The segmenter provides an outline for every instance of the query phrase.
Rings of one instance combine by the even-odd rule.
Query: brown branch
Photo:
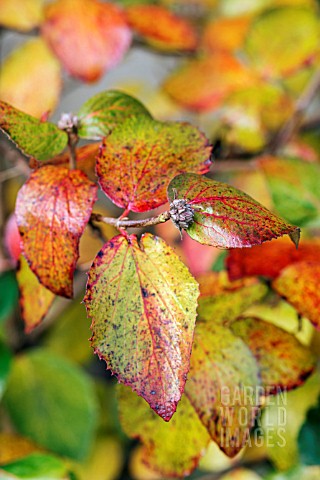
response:
[[[320,87],[320,69],[314,75],[302,94],[298,100],[297,100],[293,114],[271,141],[267,149],[267,153],[275,153],[285,145],[293,136],[300,128],[302,125],[306,110],[310,105],[319,91]]]
[[[123,219],[119,218],[105,217],[100,214],[92,213],[90,220],[94,222],[103,222],[114,226],[119,229],[133,228],[137,228],[151,226],[163,223],[169,220],[171,216],[169,211],[165,211],[157,216],[145,219],[135,220]]]

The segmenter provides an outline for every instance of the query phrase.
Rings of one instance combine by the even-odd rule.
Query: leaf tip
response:
[[[288,234],[291,240],[294,244],[296,248],[297,249],[298,249],[300,238],[301,231],[299,227],[296,227],[293,231]]]

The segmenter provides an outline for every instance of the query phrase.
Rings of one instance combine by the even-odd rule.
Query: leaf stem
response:
[[[79,138],[77,134],[73,132],[67,131],[68,137],[69,160],[70,170],[73,170],[77,168],[77,161],[76,146],[78,142]]]
[[[134,228],[144,227],[156,225],[165,222],[169,220],[171,216],[169,211],[166,211],[156,216],[145,219],[135,220],[123,219],[119,218],[105,217],[100,214],[92,213],[90,220],[96,222],[103,222],[114,226],[119,229]]]

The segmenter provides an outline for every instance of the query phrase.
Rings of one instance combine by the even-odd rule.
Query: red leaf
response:
[[[313,262],[301,262],[290,265],[284,269],[272,284],[273,288],[282,296],[303,316],[307,317],[318,330],[320,330],[320,293],[319,289],[320,281],[320,264],[318,260]]]
[[[172,180],[168,188],[168,195],[170,202],[174,200],[175,196],[180,199],[185,199],[194,210],[194,221],[186,231],[192,238],[200,243],[225,248],[236,248],[249,247],[289,233],[296,244],[298,237],[299,229],[282,220],[249,196],[229,185],[215,181],[199,175],[186,173],[179,175]]]
[[[159,49],[167,51],[176,50],[181,50],[185,51],[194,50],[197,46],[197,36],[195,30],[191,24],[183,18],[179,17],[164,7],[156,5],[135,5],[127,9],[127,14],[129,23],[136,32],[141,36],[145,38],[147,42]]]
[[[171,418],[182,395],[189,366],[197,304],[198,286],[188,270],[171,248],[163,240],[146,233],[138,243],[137,238],[133,235],[129,237],[118,236],[106,243],[95,259],[88,275],[87,293],[84,299],[88,314],[92,319],[92,345],[99,357],[103,358],[121,383],[128,385],[148,402],[153,410],[166,421]]]
[[[58,0],[45,7],[45,19],[42,29],[43,35],[68,72],[81,80],[90,82],[98,80],[106,70],[113,68],[120,61],[130,45],[131,39],[131,33],[123,14],[116,5],[109,3],[103,3],[96,0]]]
[[[284,267],[290,264],[302,261],[316,261],[320,256],[320,240],[315,239],[311,240],[303,240],[299,245],[299,249],[294,248],[289,238],[282,238],[274,242],[266,244],[260,246],[256,246],[249,250],[231,250],[227,258],[227,267],[230,279],[234,280],[248,276],[265,276],[271,278],[276,278]]]
[[[166,203],[166,189],[171,178],[181,172],[192,171],[199,173],[204,173],[208,171],[209,158],[211,149],[205,136],[195,127],[186,123],[163,123],[155,121],[145,116],[140,116],[128,119],[114,129],[112,133],[107,137],[100,156],[97,161],[97,173],[102,190],[120,207],[137,212],[147,211]]]
[[[16,220],[14,213],[9,218],[7,222],[5,227],[4,242],[5,247],[14,265],[16,265],[21,253],[21,239]]]
[[[37,276],[42,284],[54,293],[68,297],[72,297],[73,289],[73,275],[78,257],[78,250],[79,240],[88,221],[96,198],[97,186],[90,181],[84,173],[79,170],[69,170],[64,167],[45,166],[32,173],[29,179],[20,190],[17,198],[16,209],[17,222],[22,239],[24,252],[32,270]]]

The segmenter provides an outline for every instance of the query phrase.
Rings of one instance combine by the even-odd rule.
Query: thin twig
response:
[[[137,228],[151,226],[163,223],[169,220],[171,216],[169,211],[165,211],[157,216],[144,219],[131,220],[127,219],[115,218],[109,217],[105,217],[100,214],[92,213],[90,220],[96,222],[103,222],[114,226],[119,229],[133,228]]]
[[[306,111],[310,105],[317,94],[320,88],[320,70],[318,70],[312,78],[310,82],[296,103],[293,115],[291,117],[280,130],[270,143],[269,147],[267,149],[267,153],[275,153],[286,144],[299,129],[301,127]]]
[[[77,134],[67,132],[68,134],[68,144],[69,154],[70,166],[70,170],[73,170],[77,168],[77,159],[76,146],[78,142],[79,139]]]

